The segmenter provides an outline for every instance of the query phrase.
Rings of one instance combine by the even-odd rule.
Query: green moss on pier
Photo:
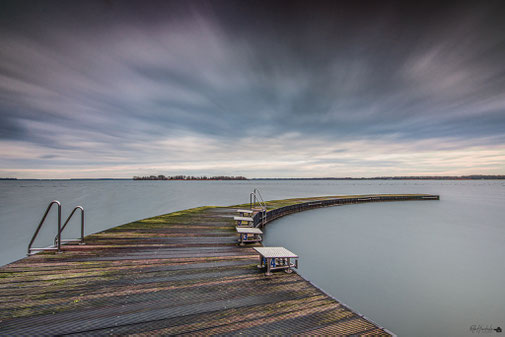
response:
[[[276,273],[268,278],[256,267],[258,257],[251,248],[237,246],[233,217],[237,208],[247,208],[248,203],[231,207],[205,206],[171,213],[136,221],[87,236],[85,246],[72,245],[64,246],[64,253],[42,252],[0,268],[0,321],[16,328],[9,330],[0,324],[0,334],[36,334],[44,329],[47,319],[54,319],[52,334],[66,334],[93,329],[93,333],[122,334],[137,326],[126,322],[116,330],[115,322],[125,315],[140,313],[174,311],[174,315],[182,308],[178,324],[163,328],[157,328],[149,322],[143,322],[144,329],[130,331],[165,334],[191,333],[206,334],[222,334],[239,333],[247,326],[249,333],[261,333],[263,324],[278,323],[304,316],[315,330],[322,325],[329,328],[320,333],[348,331],[358,333],[375,326],[359,316],[319,291],[297,274]],[[108,312],[109,327],[88,326],[86,321],[73,321],[65,315],[72,313],[92,312],[94,310]],[[310,201],[336,198],[322,197],[275,200],[266,202],[268,210]],[[210,309],[187,320],[187,306],[197,308],[209,305]],[[34,317],[30,326],[16,325],[16,318]],[[292,334],[288,324],[279,324],[279,334]],[[351,317],[360,323],[348,329],[343,324]],[[251,319],[244,325],[243,320],[247,317]],[[227,303],[222,308],[219,303]],[[317,318],[311,318],[317,312]]]

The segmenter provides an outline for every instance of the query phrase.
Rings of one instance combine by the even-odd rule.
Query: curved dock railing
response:
[[[282,207],[268,211],[263,212],[259,212],[253,216],[253,226],[256,227],[263,226],[269,222],[286,215],[311,209],[338,205],[360,203],[368,202],[389,201],[420,200],[439,200],[439,195],[371,195],[369,196],[364,196],[349,198],[336,198],[316,200]]]

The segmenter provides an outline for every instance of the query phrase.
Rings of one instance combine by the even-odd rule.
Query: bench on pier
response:
[[[240,227],[236,226],[236,230],[240,235],[239,242],[242,247],[245,243],[250,243],[261,242],[262,240],[262,236],[263,232],[258,228]]]
[[[251,210],[239,209],[235,211],[239,213],[241,217],[252,216],[254,212]]]
[[[255,247],[254,249],[259,253],[259,257],[260,263],[257,268],[266,268],[266,272],[265,275],[270,276],[272,270],[283,270],[287,273],[291,273],[293,267],[298,269],[298,256],[287,249],[283,247]],[[291,259],[294,259],[294,263],[291,262]]]
[[[239,217],[235,216],[234,219],[236,222],[237,226],[241,226],[252,227],[253,225],[253,218],[251,217]]]

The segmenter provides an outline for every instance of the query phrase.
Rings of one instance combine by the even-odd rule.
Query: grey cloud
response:
[[[92,1],[68,3],[53,1],[34,4],[7,1],[1,4],[0,24],[2,48],[0,55],[0,137],[70,151],[93,147],[99,154],[105,148],[134,156],[134,146],[162,140],[168,135],[189,132],[233,142],[250,136],[274,137],[294,132],[308,138],[323,138],[333,142],[388,137],[399,141],[438,138],[503,140],[505,127],[505,36],[504,7],[500,2],[412,5],[389,3],[352,5],[346,2],[283,2],[269,3],[170,1],[144,3]]]
[[[16,120],[11,118],[7,116],[2,116],[0,113],[0,139],[17,140],[21,140],[26,138],[26,130],[23,129]]]
[[[60,156],[56,155],[43,155],[38,157],[41,159],[52,159],[57,158]]]

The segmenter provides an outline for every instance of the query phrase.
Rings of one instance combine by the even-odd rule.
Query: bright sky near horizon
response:
[[[505,174],[505,3],[501,1],[406,4],[402,2],[371,2],[265,1],[1,1],[0,12],[0,177],[37,178],[68,178],[131,177],[135,175],[243,175],[247,177],[340,177],[427,175]]]

